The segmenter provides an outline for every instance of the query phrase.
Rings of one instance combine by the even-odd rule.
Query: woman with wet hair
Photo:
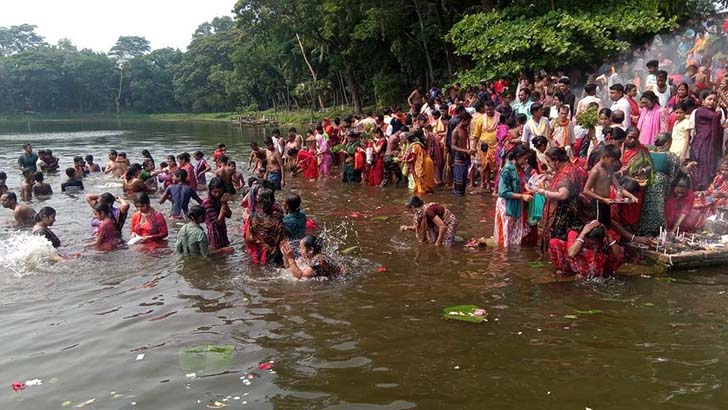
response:
[[[343,274],[343,269],[334,261],[329,257],[322,253],[323,239],[311,235],[307,235],[298,242],[301,256],[297,262],[293,250],[287,241],[280,242],[280,248],[283,254],[284,262],[285,266],[290,269],[293,275],[298,279],[318,277],[325,277],[333,279]]]

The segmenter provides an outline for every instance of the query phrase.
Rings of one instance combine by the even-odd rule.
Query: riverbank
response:
[[[95,121],[111,121],[115,120],[134,121],[183,121],[198,122],[207,121],[232,123],[240,118],[247,119],[274,121],[281,125],[306,124],[312,124],[326,117],[332,118],[345,116],[352,113],[352,109],[348,107],[327,109],[323,112],[306,110],[284,111],[276,111],[272,110],[260,111],[208,113],[157,113],[153,114],[129,113],[114,114],[110,113],[76,114],[38,114],[16,115],[0,115],[0,121],[37,121],[60,122]]]

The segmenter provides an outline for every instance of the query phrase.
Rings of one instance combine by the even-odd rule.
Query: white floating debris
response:
[[[191,379],[195,379],[197,377],[196,374],[197,373],[192,372],[194,373],[190,373],[186,374],[186,378]]]
[[[139,361],[144,359],[145,355],[146,354],[139,354],[136,356],[136,360]]]
[[[25,381],[25,385],[28,387],[42,385],[42,380],[40,379],[33,379],[31,380]]]

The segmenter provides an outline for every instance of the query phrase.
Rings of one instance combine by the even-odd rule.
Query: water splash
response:
[[[56,252],[52,245],[47,239],[27,233],[13,233],[10,236],[0,240],[0,266],[5,267],[4,271],[18,278],[38,273],[42,268],[47,267],[51,255]]]

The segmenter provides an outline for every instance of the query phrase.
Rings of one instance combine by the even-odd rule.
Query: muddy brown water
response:
[[[336,180],[309,182],[291,178],[288,188],[302,192],[306,212],[323,226],[331,248],[355,248],[341,259],[350,273],[345,281],[295,281],[283,270],[249,266],[241,248],[239,207],[228,225],[236,253],[207,260],[180,260],[167,248],[152,249],[136,246],[53,265],[34,254],[39,242],[8,228],[9,210],[0,210],[0,251],[0,324],[0,409],[60,409],[83,405],[98,409],[204,409],[218,402],[230,409],[626,409],[726,409],[728,281],[724,267],[660,274],[650,266],[625,266],[628,275],[609,280],[578,283],[554,278],[552,267],[528,265],[539,256],[532,250],[465,249],[462,244],[446,250],[421,245],[397,228],[411,220],[402,205],[410,193],[404,189],[344,185]],[[65,168],[74,155],[93,154],[101,164],[109,147],[127,151],[132,161],[139,161],[141,149],[148,148],[159,163],[164,155],[201,149],[209,156],[216,143],[225,142],[239,164],[247,162],[248,142],[264,137],[266,129],[234,129],[227,124],[175,122],[0,123],[0,168],[9,173],[8,185],[15,189],[20,181],[14,166],[24,142],[53,150]],[[58,192],[48,199],[33,199],[32,207],[53,206],[58,212],[55,230],[70,252],[88,240],[91,212],[81,196],[60,194],[60,175],[46,178]],[[430,198],[450,207],[460,219],[459,235],[466,239],[492,235],[493,199],[489,196],[470,195],[459,199],[441,191]],[[235,352],[220,363],[184,369],[179,351],[200,345],[231,345]],[[488,323],[475,324],[441,319],[443,307],[473,303],[489,311]],[[87,192],[121,191],[111,178],[93,177],[86,179]],[[14,393],[10,384],[38,378],[43,384]],[[258,369],[258,364],[274,360],[272,371]],[[170,221],[170,244],[180,226]]]

